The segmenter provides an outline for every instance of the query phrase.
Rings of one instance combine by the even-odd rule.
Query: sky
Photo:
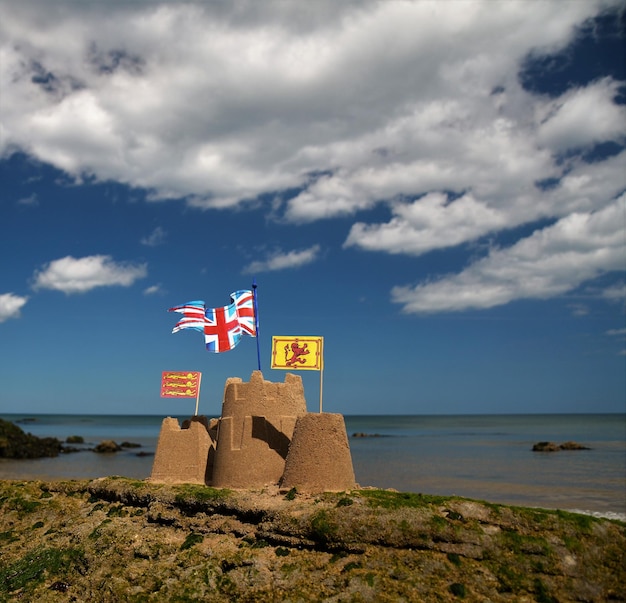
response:
[[[626,15],[622,1],[360,0],[189,2],[88,2],[73,0],[0,0],[0,413],[143,414],[184,417],[194,413],[195,400],[160,398],[161,371],[202,371],[199,413],[219,417],[226,378],[248,379],[260,362],[265,379],[282,382],[286,371],[270,369],[271,336],[323,336],[325,371],[301,371],[309,411],[333,412],[347,414],[589,413],[626,411]],[[167,308],[202,299],[209,308],[228,305],[232,291],[250,288],[258,284],[259,338],[245,336],[235,349],[218,355],[205,351],[202,333],[172,330],[179,316]]]

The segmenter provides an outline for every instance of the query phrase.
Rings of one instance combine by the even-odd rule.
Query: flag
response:
[[[181,306],[168,309],[184,315],[174,327],[172,333],[185,329],[193,329],[204,333],[207,351],[218,353],[233,349],[239,342],[243,334],[256,336],[256,325],[252,290],[240,290],[231,294],[231,303],[227,306],[207,309],[203,300],[189,302]]]
[[[161,388],[161,397],[186,397],[197,398],[198,394],[201,375],[201,372],[181,372],[165,371],[162,373]]]
[[[280,369],[317,370],[321,371],[323,368],[323,337],[285,336],[272,336],[272,346],[271,369]]]

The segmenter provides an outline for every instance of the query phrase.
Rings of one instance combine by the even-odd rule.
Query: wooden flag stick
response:
[[[322,400],[323,380],[323,365],[320,370],[320,393],[319,408],[319,412],[322,413]]]
[[[198,415],[199,400],[200,394],[200,389],[201,385],[202,373],[200,373],[198,377],[198,384],[196,400],[196,404],[195,409],[194,416]]]

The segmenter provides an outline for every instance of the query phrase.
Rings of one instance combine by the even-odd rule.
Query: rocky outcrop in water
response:
[[[29,433],[25,433],[19,426],[11,422],[0,419],[0,458],[24,459],[46,457],[56,457],[64,449],[62,444],[57,438],[39,438]]]
[[[545,441],[534,444],[532,450],[538,452],[554,452],[562,450],[590,450],[590,448],[576,442],[570,441],[561,444],[557,444],[553,442]]]

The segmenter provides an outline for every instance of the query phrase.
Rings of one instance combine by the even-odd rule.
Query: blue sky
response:
[[[228,304],[230,293],[258,282],[261,362],[265,379],[282,382],[286,373],[269,369],[272,334],[325,337],[324,411],[351,414],[624,412],[626,395],[626,179],[626,95],[624,11],[621,1],[529,2],[458,1],[438,2],[172,2],[111,3],[29,0],[0,4],[0,413],[121,413],[187,416],[196,402],[159,398],[162,370],[200,370],[203,374],[200,413],[217,417],[227,376],[247,378],[257,367],[257,341],[246,337],[233,352],[208,354],[199,332],[170,333],[178,317],[167,308],[202,298],[210,308]],[[319,373],[302,373],[309,411],[318,410]]]

